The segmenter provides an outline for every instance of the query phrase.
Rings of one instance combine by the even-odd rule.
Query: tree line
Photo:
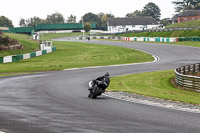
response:
[[[71,23],[75,23],[77,22],[76,17],[75,15],[70,15],[65,21],[65,19],[61,13],[57,12],[55,13],[54,13],[50,15],[48,15],[46,19],[42,19],[38,17],[35,16],[31,18],[27,19],[26,20],[22,18],[19,23],[19,25],[23,27],[26,26],[35,26],[37,24],[58,24]],[[95,23],[99,26],[104,26],[102,27],[106,26],[107,23],[106,22],[108,18],[114,18],[114,15],[105,13],[101,13],[97,14],[97,15],[90,12],[88,13],[87,13],[83,16],[81,20],[77,21],[80,23],[84,22],[88,22],[91,23],[91,22]]]
[[[31,27],[36,25],[37,24],[57,24],[70,23],[74,23],[78,22],[82,23],[82,20],[85,24],[87,22],[91,23],[92,22],[97,24],[97,26],[106,27],[107,25],[107,20],[110,18],[115,18],[115,16],[113,14],[109,13],[102,13],[95,14],[90,12],[85,14],[79,21],[75,20],[77,19],[76,16],[71,14],[65,21],[65,19],[61,13],[57,12],[50,15],[47,15],[46,19],[42,19],[38,17],[35,16],[31,18],[27,19],[21,18],[19,25],[23,27],[25,26],[29,26]],[[161,12],[160,8],[155,4],[152,2],[150,2],[144,6],[142,10],[136,10],[132,12],[128,13],[127,13],[125,17],[131,17],[146,16],[150,16],[152,17],[162,24],[166,22],[166,18],[161,20],[160,21]],[[174,4],[176,12],[180,13],[180,12],[193,9],[198,10],[200,9],[200,0],[176,0],[171,2]],[[0,26],[14,27],[13,26],[12,21],[7,18],[4,16],[0,16]]]

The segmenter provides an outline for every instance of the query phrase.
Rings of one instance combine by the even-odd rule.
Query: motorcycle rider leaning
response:
[[[94,85],[97,84],[101,89],[102,87],[102,93],[104,93],[106,88],[108,87],[110,82],[109,73],[108,72],[103,76],[98,77],[95,81],[94,79],[93,82],[94,83],[92,87],[88,89],[91,90],[92,90]]]

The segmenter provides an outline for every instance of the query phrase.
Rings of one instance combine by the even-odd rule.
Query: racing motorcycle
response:
[[[99,96],[103,93],[103,89],[102,88],[98,86],[101,82],[102,81],[95,80],[95,83],[94,80],[93,80],[89,82],[89,88],[90,86],[89,90],[89,94],[88,97],[94,99],[98,98],[96,97]]]

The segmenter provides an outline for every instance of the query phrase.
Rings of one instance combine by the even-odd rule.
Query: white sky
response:
[[[142,10],[145,5],[150,2],[152,2],[159,6],[159,7],[161,11],[161,19],[164,18],[169,17],[171,18],[173,14],[175,14],[174,6],[171,2],[175,0],[30,0],[1,0],[0,5],[0,16],[5,16],[9,18],[13,23],[15,27],[17,27],[21,18],[28,19],[28,18],[36,16],[42,18],[42,19],[46,19],[47,15],[51,15],[53,13],[57,12],[61,13],[64,17],[66,19],[72,14],[76,16],[77,17],[77,21],[79,21],[84,14],[90,12],[96,14],[101,12],[106,13],[110,13],[110,12],[116,16],[114,17],[125,17],[126,14],[132,12],[136,10]]]

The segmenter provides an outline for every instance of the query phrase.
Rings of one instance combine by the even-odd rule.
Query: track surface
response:
[[[21,76],[16,76],[4,78],[0,78],[0,130],[9,133],[72,133],[76,132],[85,133],[103,133],[107,132],[112,133],[180,133],[196,133],[200,132],[200,118],[199,114],[174,110],[163,108],[122,101],[103,96],[100,97],[94,100],[87,98],[88,92],[88,81],[102,75],[106,72],[110,72],[112,76],[134,73],[162,70],[174,69],[179,66],[194,63],[199,63],[200,55],[200,49],[196,48],[171,45],[138,43],[132,43],[104,41],[89,41],[91,43],[120,46],[125,47],[143,50],[158,56],[160,60],[154,63],[119,66],[116,66],[70,70]],[[60,41],[64,41],[66,39],[59,39]]]

